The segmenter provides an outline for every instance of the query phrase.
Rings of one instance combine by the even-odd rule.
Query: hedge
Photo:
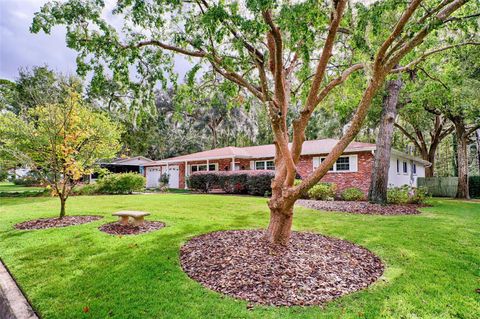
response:
[[[469,189],[470,197],[475,198],[480,198],[480,176],[470,176],[469,179]]]
[[[109,174],[98,180],[96,187],[96,193],[105,194],[130,194],[136,191],[143,191],[145,187],[146,181],[145,177],[139,174],[135,173],[119,173],[115,174]]]
[[[189,176],[188,183],[189,188],[196,191],[207,193],[214,189],[222,189],[224,192],[232,194],[245,194],[258,195],[262,196],[271,194],[271,181],[274,176],[274,171],[251,171],[245,170],[243,171],[208,171],[196,172]]]

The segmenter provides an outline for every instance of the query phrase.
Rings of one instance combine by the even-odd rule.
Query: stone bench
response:
[[[114,216],[118,216],[119,218],[119,222],[123,225],[128,225],[129,223],[129,218],[133,218],[133,225],[138,226],[140,226],[144,224],[144,217],[150,215],[150,213],[139,211],[121,211],[111,214]]]

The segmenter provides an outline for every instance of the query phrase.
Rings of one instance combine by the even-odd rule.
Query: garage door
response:
[[[169,166],[169,188],[179,188],[179,166]]]
[[[157,188],[159,185],[159,181],[161,174],[161,169],[158,167],[148,167],[146,170],[146,179],[147,179],[146,183],[146,187],[149,188]]]

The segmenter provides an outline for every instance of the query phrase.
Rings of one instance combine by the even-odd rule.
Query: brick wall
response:
[[[323,182],[330,182],[336,184],[339,193],[346,188],[355,187],[361,189],[367,195],[371,178],[371,172],[373,165],[373,154],[370,152],[361,152],[356,154],[358,155],[357,172],[329,172],[320,180]],[[313,156],[301,156],[299,164],[297,166],[297,171],[302,178],[306,177],[313,171]]]
[[[337,186],[338,192],[350,187],[356,187],[362,190],[366,195],[368,192],[371,176],[371,170],[373,166],[373,156],[371,152],[363,152],[357,153],[358,157],[358,168],[357,172],[329,172],[323,177],[321,181],[335,183]],[[301,156],[300,161],[297,166],[297,171],[301,178],[304,178],[311,174],[313,170],[313,155],[309,155],[305,156]],[[219,171],[231,170],[231,159],[221,159],[219,160],[210,160],[209,164],[218,164]],[[180,188],[185,188],[185,163],[184,163],[171,164],[174,165],[179,165],[179,180]],[[240,165],[242,169],[250,170],[250,159],[236,159],[235,163]],[[206,161],[193,161],[188,163],[188,165],[195,164],[206,164]],[[259,159],[251,159],[255,161]]]

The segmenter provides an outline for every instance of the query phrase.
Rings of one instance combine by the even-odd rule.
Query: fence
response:
[[[458,181],[458,177],[420,177],[417,179],[417,183],[418,187],[423,186],[427,188],[430,195],[437,197],[455,197],[457,192]]]
[[[458,177],[419,177],[417,180],[417,185],[426,187],[428,189],[428,193],[436,197],[455,197],[457,192],[458,181]],[[469,193],[472,198],[476,198],[480,197],[480,176],[469,176]]]

